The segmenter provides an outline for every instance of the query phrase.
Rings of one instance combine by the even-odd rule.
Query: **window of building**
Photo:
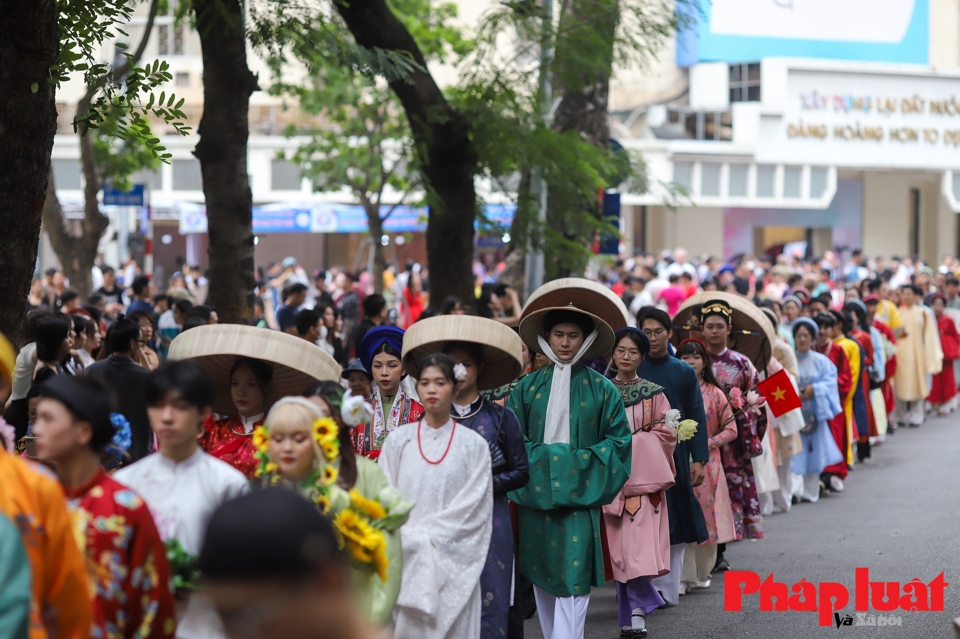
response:
[[[202,190],[202,177],[200,164],[199,160],[194,159],[172,160],[173,184],[173,189],[177,191],[193,190],[197,191]]]
[[[775,194],[775,176],[776,166],[772,165],[757,165],[757,178],[756,193],[757,197],[763,197],[772,198]]]
[[[729,164],[728,188],[728,192],[731,197],[743,197],[747,196],[748,164]]]
[[[300,167],[295,163],[285,160],[273,160],[271,163],[271,186],[272,190],[295,190],[299,191],[301,187],[301,178]]]
[[[170,25],[158,25],[157,29],[158,45],[158,55],[164,56],[170,54]]]
[[[76,159],[52,159],[52,166],[55,188],[57,189],[78,190],[83,188],[82,172],[80,160]]]
[[[721,164],[713,162],[705,162],[701,164],[701,195],[716,197],[720,195],[720,172]]]
[[[827,188],[827,169],[822,167],[812,167],[810,174],[810,181],[809,196],[813,199],[817,199],[823,196]]]
[[[690,111],[682,109],[670,109],[668,113],[668,122],[673,125],[672,129],[678,129],[677,125],[683,129],[680,136],[671,133],[668,137],[682,137],[688,139],[705,140],[732,141],[732,112],[708,112]]]
[[[801,198],[801,193],[802,166],[784,166],[784,173],[783,196],[786,198]]]
[[[761,100],[760,81],[760,63],[747,63],[745,64],[730,64],[730,78],[729,82],[730,102],[755,102]]]
[[[674,182],[678,185],[684,187],[688,192],[692,192],[693,172],[693,162],[674,162]]]
[[[176,26],[164,24],[157,26],[158,48],[158,55],[163,56],[184,54],[184,30],[182,26]]]
[[[143,184],[149,187],[149,189],[156,191],[162,189],[162,177],[160,171],[142,170],[130,176],[131,182],[135,184]]]
[[[173,55],[184,55],[184,31],[182,26],[174,26],[173,47]]]
[[[190,74],[185,72],[177,72],[175,75],[175,85],[181,87],[186,87],[190,86]]]

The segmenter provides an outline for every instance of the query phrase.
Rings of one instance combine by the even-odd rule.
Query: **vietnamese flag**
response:
[[[756,389],[763,395],[775,417],[779,417],[793,410],[801,408],[801,402],[785,369],[780,371],[759,383]]]

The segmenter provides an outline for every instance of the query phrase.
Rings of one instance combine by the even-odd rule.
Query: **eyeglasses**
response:
[[[653,330],[646,329],[642,331],[648,338],[653,337],[659,338],[667,333],[666,329],[661,328]]]
[[[640,353],[637,349],[632,349],[628,350],[623,348],[617,348],[614,352],[615,356],[619,358],[623,358],[628,357],[632,359],[640,357]]]

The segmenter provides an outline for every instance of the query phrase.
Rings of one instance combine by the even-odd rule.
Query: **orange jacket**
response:
[[[30,639],[88,639],[92,626],[92,608],[84,559],[76,544],[62,489],[56,479],[45,474],[46,470],[14,457],[0,447],[0,510],[18,527],[31,565],[32,589]]]

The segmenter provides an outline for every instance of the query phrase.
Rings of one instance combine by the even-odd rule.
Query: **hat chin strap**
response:
[[[542,336],[538,336],[538,342],[544,355],[550,359],[554,364],[553,376],[544,427],[544,444],[561,443],[570,443],[570,391],[572,368],[582,359],[584,355],[598,338],[598,331],[594,330],[584,341],[581,347],[573,359],[568,362],[561,362],[547,342]]]

